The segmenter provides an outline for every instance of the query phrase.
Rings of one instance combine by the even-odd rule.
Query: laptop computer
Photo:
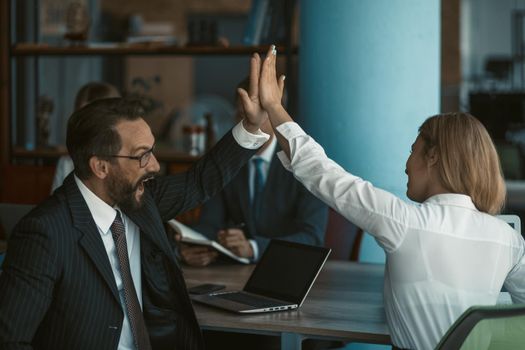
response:
[[[238,313],[255,313],[295,309],[301,306],[320,271],[326,261],[331,249],[278,240],[271,240],[267,248],[252,273],[242,291],[235,291],[217,292],[204,295],[191,295],[192,300]]]

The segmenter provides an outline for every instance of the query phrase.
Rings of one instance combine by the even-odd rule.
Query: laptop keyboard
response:
[[[243,293],[226,293],[222,294],[217,294],[213,296],[228,300],[258,308],[275,307],[275,306],[288,305],[287,303],[283,303],[276,301],[266,299],[262,297],[254,296],[249,294]]]

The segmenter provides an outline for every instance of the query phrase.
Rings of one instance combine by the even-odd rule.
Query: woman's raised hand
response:
[[[262,107],[268,111],[277,107],[277,106],[281,106],[284,87],[285,76],[281,75],[277,80],[276,65],[277,50],[272,44],[262,64],[259,80],[259,96]]]

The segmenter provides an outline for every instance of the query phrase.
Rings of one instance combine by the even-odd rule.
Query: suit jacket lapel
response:
[[[113,273],[106,250],[99,232],[87,205],[74,180],[73,174],[71,174],[65,179],[64,184],[72,216],[73,226],[83,234],[79,242],[98,270],[107,284],[116,300],[120,303],[120,300]]]

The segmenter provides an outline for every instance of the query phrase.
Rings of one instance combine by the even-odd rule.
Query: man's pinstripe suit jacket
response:
[[[100,235],[89,210],[71,174],[59,189],[18,223],[9,242],[8,251],[0,278],[0,349],[84,349],[88,350],[117,349],[123,318],[123,311],[110,264]],[[188,172],[148,181],[141,209],[124,213],[140,227],[143,304],[143,312],[154,349],[200,349],[204,347],[201,334],[171,242],[165,233],[163,222],[199,204],[221,189],[255,152],[238,146],[230,132]]]

